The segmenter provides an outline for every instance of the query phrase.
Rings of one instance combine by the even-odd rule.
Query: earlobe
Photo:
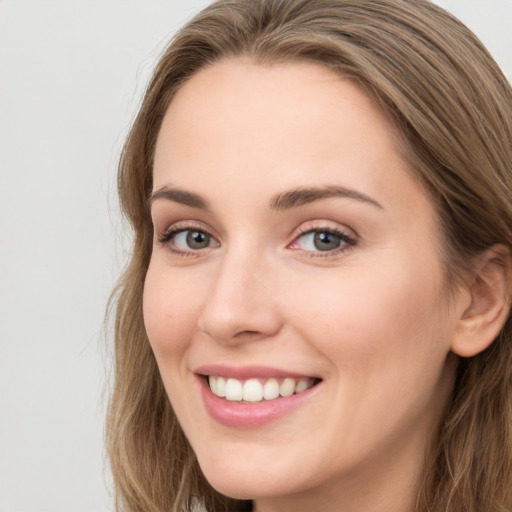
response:
[[[451,346],[452,352],[462,357],[471,357],[481,352],[491,345],[498,335],[506,320],[510,311],[511,281],[511,252],[509,248],[501,244],[497,244],[486,251],[479,260],[479,267],[474,278],[468,289],[470,296],[470,304],[464,311],[460,319],[453,337]]]

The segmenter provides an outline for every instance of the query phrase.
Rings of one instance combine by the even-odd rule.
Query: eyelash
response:
[[[341,240],[342,246],[329,251],[310,251],[302,249],[296,249],[313,258],[323,258],[337,256],[349,250],[357,245],[357,240],[351,236],[337,228],[324,226],[322,227],[310,227],[306,229],[302,228],[299,228],[299,234],[294,239],[290,246],[296,243],[300,238],[313,233],[323,233],[336,236]]]
[[[324,233],[338,237],[344,245],[329,251],[313,251],[302,249],[293,249],[298,250],[312,258],[322,258],[335,256],[347,251],[357,245],[357,239],[336,228],[324,226],[304,229],[299,227],[299,233],[287,247],[294,245],[299,240],[307,235],[314,233]],[[193,257],[200,256],[201,249],[186,251],[173,247],[172,241],[178,234],[191,231],[201,233],[215,240],[215,238],[202,227],[194,225],[185,225],[183,226],[174,226],[168,229],[158,238],[158,242],[165,246],[174,254],[185,257]]]
[[[174,248],[172,242],[174,237],[181,233],[187,232],[191,231],[205,234],[215,240],[215,238],[211,235],[203,227],[192,224],[184,225],[173,226],[168,229],[158,238],[158,242],[167,247],[172,253],[180,256],[189,257],[199,256],[200,250],[196,250],[184,251],[183,250]]]

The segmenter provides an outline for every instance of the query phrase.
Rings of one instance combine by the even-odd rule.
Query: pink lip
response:
[[[315,376],[297,373],[270,367],[254,366],[234,367],[222,365],[204,365],[195,369],[194,372],[199,375],[210,376],[220,376],[228,378],[234,378],[240,380],[246,380],[250,378],[294,378],[298,379],[303,378],[317,378]]]
[[[212,418],[222,425],[238,428],[257,428],[276,420],[290,412],[302,404],[316,392],[319,385],[314,386],[304,392],[287,397],[281,397],[271,400],[252,403],[233,402],[216,396],[212,393],[206,379],[199,375],[198,379],[205,408]],[[256,367],[251,368],[247,367],[239,369],[229,368],[216,366],[200,367],[196,372],[202,375],[210,375],[237,378],[241,380],[252,377],[262,378],[273,377],[290,377],[301,378],[303,375],[263,368],[255,372]]]

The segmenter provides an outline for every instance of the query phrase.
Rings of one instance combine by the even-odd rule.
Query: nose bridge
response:
[[[279,322],[278,313],[275,307],[272,280],[272,264],[262,251],[250,243],[240,243],[227,249],[217,268],[215,277],[212,281],[212,287],[199,319],[199,328],[210,336],[220,342],[231,343],[244,339],[263,338],[275,334],[279,329]]]

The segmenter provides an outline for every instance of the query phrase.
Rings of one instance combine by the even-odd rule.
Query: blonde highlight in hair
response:
[[[405,141],[404,155],[436,207],[443,244],[446,273],[453,286],[471,269],[475,256],[498,242],[512,248],[512,88],[477,38],[456,19],[426,0],[220,0],[205,9],[176,34],[157,66],[121,156],[118,185],[122,209],[134,231],[132,258],[112,298],[115,309],[115,379],[106,428],[108,448],[117,494],[118,510],[137,512],[190,511],[197,503],[210,512],[250,510],[250,503],[223,497],[207,483],[167,398],[144,327],[142,311],[143,284],[151,255],[153,233],[147,202],[152,186],[153,154],[162,119],[177,90],[199,70],[225,58],[246,57],[262,65],[305,60],[325,66],[358,83],[388,114]],[[490,348],[471,359],[460,359],[454,392],[426,458],[423,478],[418,488],[415,512],[504,512],[512,510],[512,327],[510,318]]]

